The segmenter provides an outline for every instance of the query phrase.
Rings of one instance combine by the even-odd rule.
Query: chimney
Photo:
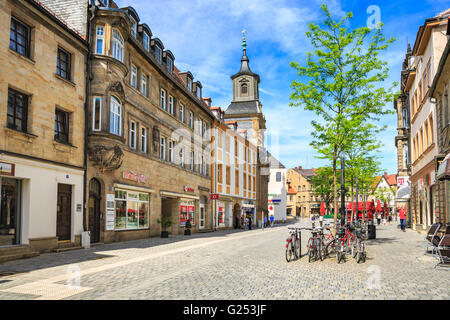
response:
[[[206,103],[208,107],[212,107],[211,106],[212,99],[209,97],[205,97],[207,98],[202,98],[205,103]]]
[[[302,166],[298,166],[297,170],[298,168],[298,170],[302,170]]]

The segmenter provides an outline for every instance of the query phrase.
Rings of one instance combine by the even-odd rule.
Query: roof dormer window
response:
[[[166,60],[167,70],[168,68],[169,73],[172,73],[173,69],[173,62],[171,58],[167,57]]]
[[[157,45],[155,45],[155,56],[156,60],[160,63],[162,63],[162,49]]]
[[[187,80],[187,86],[188,90],[192,92],[192,79],[188,77]]]
[[[143,45],[145,49],[145,50],[149,51],[150,49],[150,39],[149,35],[145,32],[143,34]]]
[[[197,87],[197,89],[196,94],[198,99],[201,99],[201,95],[202,97],[201,92],[201,88]]]
[[[136,19],[130,18],[131,22],[131,35],[136,38],[137,32],[137,24],[135,20]]]

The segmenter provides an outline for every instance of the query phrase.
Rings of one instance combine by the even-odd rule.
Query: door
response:
[[[71,203],[72,205],[71,196],[71,185],[62,184],[58,184],[57,207],[57,233],[58,241],[62,241],[71,240]]]
[[[20,221],[21,203],[20,198],[21,192],[21,181],[19,180],[8,178],[4,178],[0,177],[0,246],[20,244]]]
[[[200,210],[199,223],[199,229],[204,229],[205,225],[205,206],[204,204],[200,204],[199,206]]]
[[[90,239],[91,243],[95,243],[100,241],[100,211],[101,191],[101,187],[100,183],[97,179],[93,178],[89,184],[89,221]]]

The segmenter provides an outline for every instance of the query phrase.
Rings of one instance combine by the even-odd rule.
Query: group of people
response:
[[[378,213],[377,218],[377,223],[379,226],[382,222],[385,226],[388,222],[390,226],[391,225],[394,218],[396,222],[397,220],[397,216],[400,220],[400,227],[403,232],[405,232],[406,226],[406,211],[403,207],[402,209],[397,209],[397,214],[393,215],[389,212],[386,220],[386,215],[382,215],[381,213]]]
[[[247,217],[246,215],[241,215],[240,219],[236,216],[235,220],[235,224],[234,228],[237,229],[251,230],[252,228],[252,220],[251,216]]]
[[[272,227],[274,222],[274,216],[272,215],[271,214],[268,221],[267,216],[264,216],[264,227],[270,227],[268,226]]]

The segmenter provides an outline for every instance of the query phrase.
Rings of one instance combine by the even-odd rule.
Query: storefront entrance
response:
[[[58,184],[57,207],[57,233],[58,241],[66,241],[71,239],[71,215],[72,191],[71,193],[72,186],[64,184]]]
[[[101,190],[101,184],[97,179],[93,178],[89,184],[89,223],[90,237],[91,243],[95,243],[100,241],[100,212]]]
[[[0,246],[20,244],[20,234],[21,200],[21,181],[15,179],[0,177],[0,192],[1,196],[0,205]]]

